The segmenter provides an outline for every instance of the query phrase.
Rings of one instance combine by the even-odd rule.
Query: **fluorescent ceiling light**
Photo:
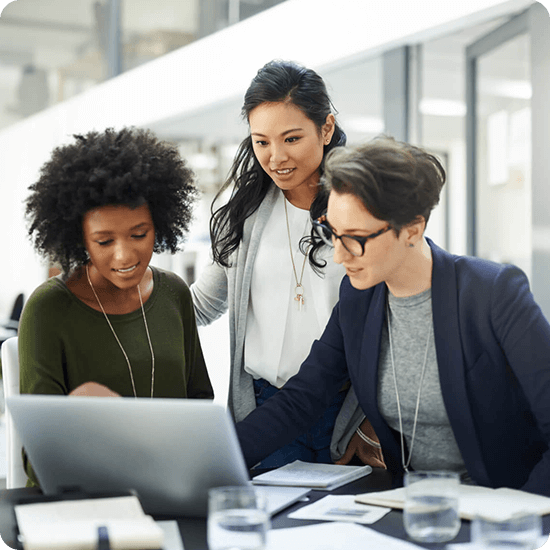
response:
[[[378,134],[383,132],[385,128],[383,120],[377,117],[357,116],[358,117],[347,116],[345,117],[339,117],[344,130],[368,134]]]
[[[455,117],[462,117],[466,115],[466,104],[460,101],[431,98],[421,99],[419,108],[421,113],[424,115],[442,116]]]
[[[237,144],[228,144],[221,147],[221,153],[224,158],[232,159],[236,156],[238,149],[239,145]]]
[[[213,155],[208,155],[204,153],[195,153],[189,157],[189,162],[195,170],[212,170],[218,167],[218,159]]]
[[[529,100],[532,96],[532,86],[529,81],[505,79],[492,79],[482,78],[479,85],[479,91],[484,94],[500,97]]]
[[[502,110],[488,115],[487,120],[487,137],[486,141],[487,171],[487,179],[489,185],[496,185],[508,183],[509,174],[508,147],[509,142],[508,133],[509,116],[507,111]]]

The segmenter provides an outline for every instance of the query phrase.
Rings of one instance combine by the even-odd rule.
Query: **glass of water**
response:
[[[437,543],[449,541],[455,538],[460,528],[461,522],[459,517],[458,506],[459,474],[454,472],[434,471],[417,471],[405,473],[405,491],[404,526],[407,533],[411,538],[419,542],[432,543]]]
[[[480,549],[509,550],[532,550],[540,547],[540,543],[539,539],[542,531],[542,523],[541,518],[538,514],[528,513],[514,515],[507,519],[498,520],[487,517],[477,517],[472,520],[471,531],[471,539]]]
[[[210,489],[209,494],[207,528],[207,537],[209,550],[265,550],[267,533],[270,526],[270,517],[267,511],[267,503],[265,497],[257,493],[252,486],[230,486]]]

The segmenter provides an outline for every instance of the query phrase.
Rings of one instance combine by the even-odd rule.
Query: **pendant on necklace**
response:
[[[295,288],[295,292],[296,296],[295,296],[294,300],[298,302],[298,310],[301,311],[304,304],[303,290],[303,286],[301,284],[297,284]]]

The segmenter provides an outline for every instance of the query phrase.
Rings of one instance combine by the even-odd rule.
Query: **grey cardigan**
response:
[[[255,260],[262,234],[280,191],[273,184],[258,209],[245,221],[242,241],[230,260],[231,267],[227,268],[220,266],[214,262],[203,270],[199,279],[190,287],[198,326],[208,325],[229,310],[230,348],[230,378],[228,404],[229,409],[236,423],[245,418],[256,406],[252,376],[244,370],[244,348],[251,281]],[[332,437],[331,452],[333,460],[339,459],[345,451],[351,437],[365,417],[359,406],[354,391],[350,388],[336,422]]]

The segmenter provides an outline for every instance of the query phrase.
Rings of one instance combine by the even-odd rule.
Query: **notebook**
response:
[[[7,404],[17,430],[45,494],[50,495],[73,489],[93,493],[135,489],[147,514],[178,516],[205,516],[207,511],[207,494],[210,487],[251,484],[231,418],[224,408],[208,400],[183,399],[82,397],[20,395],[8,397]],[[294,490],[282,495],[279,491],[270,508],[272,512],[281,509],[302,497],[306,491]]]

